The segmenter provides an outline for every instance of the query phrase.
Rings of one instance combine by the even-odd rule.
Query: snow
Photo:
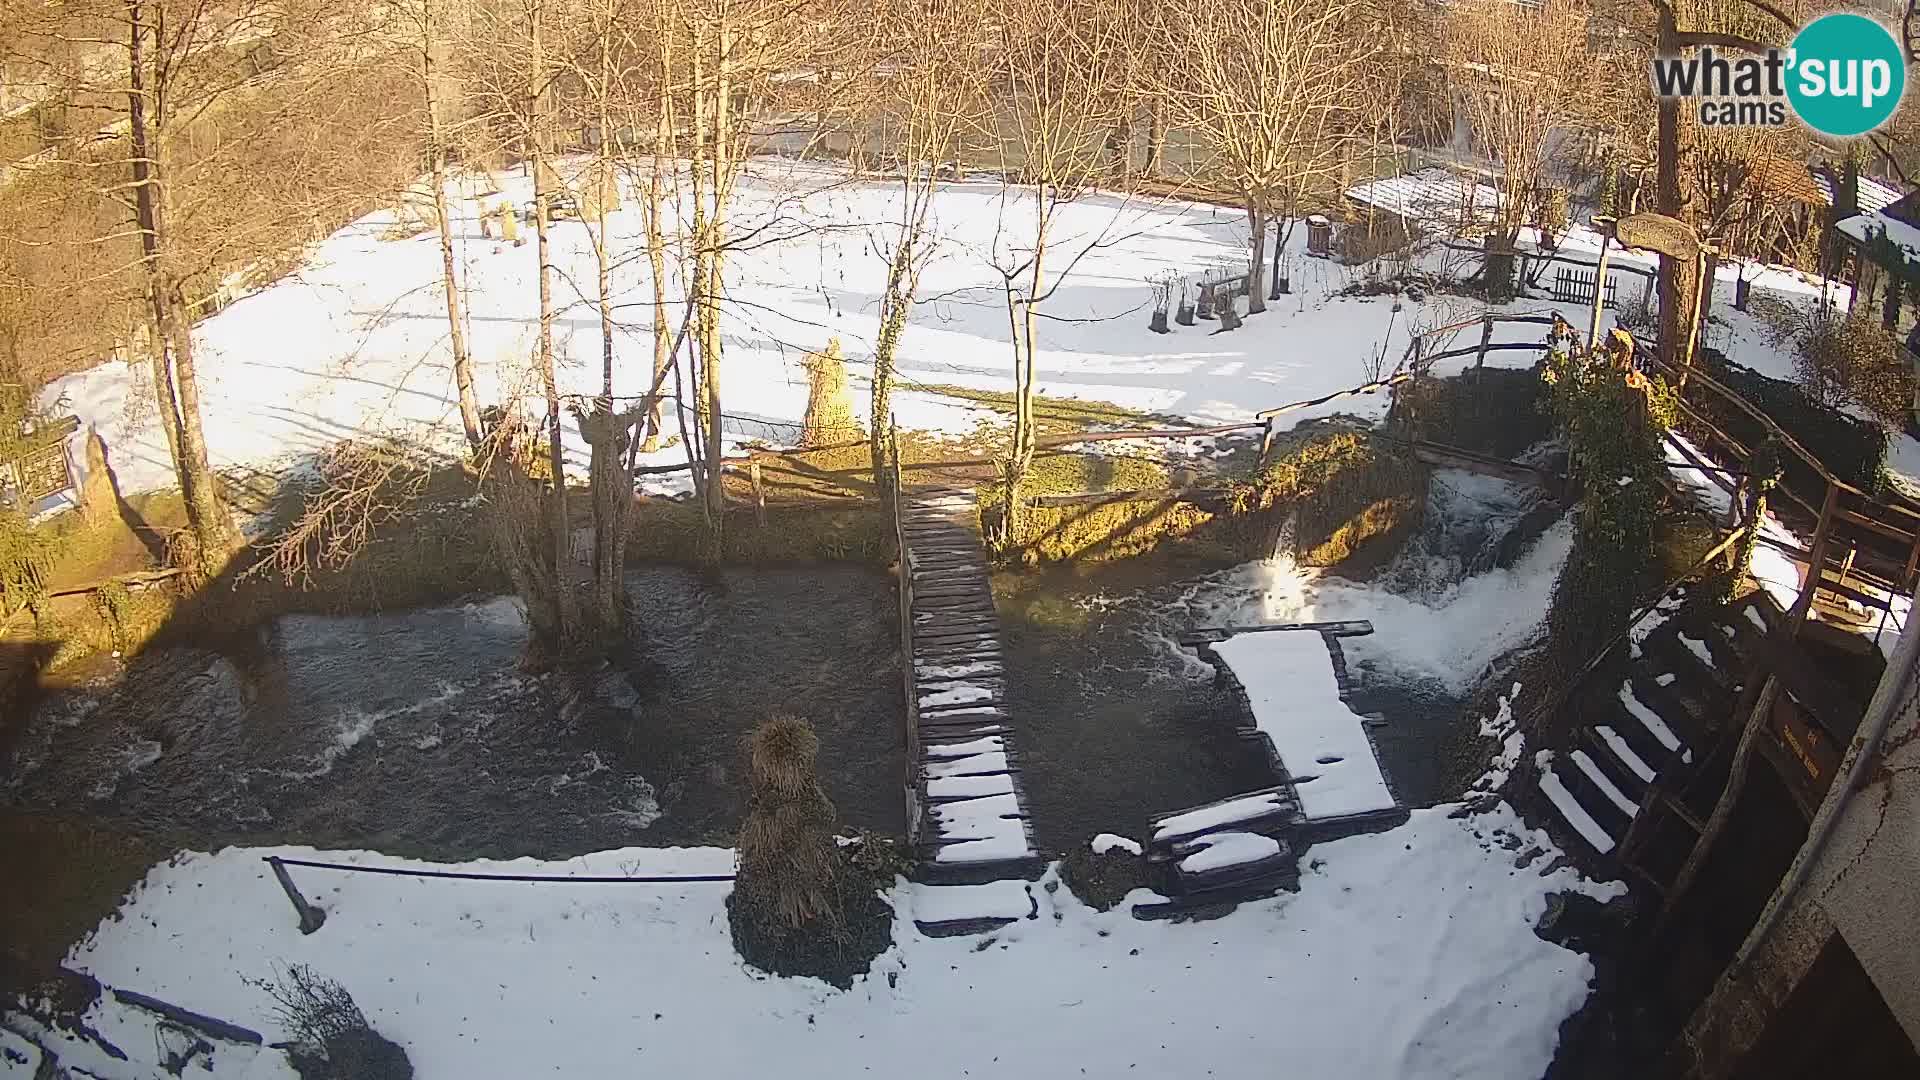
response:
[[[1366,271],[1304,256],[1305,230],[1295,229],[1287,254],[1293,291],[1234,334],[1211,334],[1205,326],[1157,336],[1146,328],[1147,279],[1172,271],[1191,276],[1245,256],[1248,227],[1239,211],[1175,200],[1092,192],[1062,208],[1049,247],[1075,269],[1051,300],[1036,365],[1040,393],[1108,402],[1205,423],[1243,422],[1259,411],[1367,382],[1370,357],[1402,355],[1414,325],[1459,317],[1461,298],[1338,297]],[[272,473],[307,468],[320,450],[342,438],[397,434],[449,451],[461,445],[434,234],[390,240],[396,212],[383,209],[313,245],[296,272],[231,304],[193,328],[210,455],[215,468],[244,466]],[[833,166],[761,157],[742,176],[732,217],[739,231],[761,230],[727,262],[729,303],[722,314],[728,355],[723,432],[729,441],[793,442],[808,394],[801,357],[835,335],[843,341],[856,398],[864,392],[886,267],[870,248],[898,213],[899,186],[886,180],[856,181]],[[894,407],[902,427],[960,436],[1005,418],[980,406],[923,389],[937,383],[990,391],[1011,389],[1012,365],[999,271],[1031,210],[1031,195],[985,180],[944,184],[933,211],[934,246],[902,348]],[[518,171],[496,176],[501,192],[480,197],[470,176],[450,207],[478,396],[483,405],[529,398],[539,385],[529,366],[537,329],[535,248],[481,238],[479,216],[494,202],[525,203],[532,183]],[[58,381],[46,393],[107,439],[123,493],[171,485],[170,459],[143,366],[109,362]],[[585,224],[565,220],[553,228],[556,364],[563,394],[597,393],[602,352],[594,298],[580,295],[596,278]],[[611,214],[612,304],[622,313],[650,310],[653,298],[638,204]],[[651,365],[650,330],[629,313],[615,339],[615,395],[641,394]],[[1377,420],[1390,402],[1374,394],[1286,414],[1286,425],[1341,413]],[[570,468],[584,468],[586,448],[569,416],[565,433]],[[1539,327],[1501,325],[1495,341],[1538,341]],[[1536,356],[1524,350],[1490,354],[1490,365],[1529,366]],[[666,446],[639,463],[673,465],[685,450]],[[684,490],[686,475],[648,477],[654,490]],[[1580,309],[1525,299],[1503,310]],[[1439,364],[1436,374],[1453,374],[1473,363],[1471,355]]]
[[[1240,634],[1212,646],[1245,688],[1258,730],[1269,738],[1291,778],[1307,819],[1314,820],[1393,808],[1396,804],[1377,763],[1360,718],[1342,701],[1326,640],[1314,630]]]
[[[1348,198],[1358,203],[1384,210],[1404,218],[1456,227],[1490,219],[1498,205],[1498,193],[1486,184],[1467,181],[1451,170],[1434,167],[1407,174],[1374,180],[1354,186],[1346,192]]]
[[[1479,732],[1482,736],[1500,741],[1500,749],[1489,763],[1487,770],[1472,786],[1480,790],[1496,790],[1504,786],[1513,769],[1517,766],[1524,750],[1524,735],[1519,731],[1512,710],[1513,701],[1518,700],[1523,685],[1516,681],[1509,692],[1500,696],[1494,716],[1480,718]]]
[[[1655,770],[1645,762],[1619,734],[1610,726],[1596,725],[1594,730],[1622,762],[1644,782],[1651,783],[1655,778]]]
[[[1026,882],[1018,880],[1002,880],[976,885],[937,885],[915,884],[907,887],[907,900],[914,919],[919,922],[932,923],[979,919],[1023,919],[1034,913],[1035,905]]]
[[[1663,687],[1671,686],[1678,678],[1677,674],[1668,672],[1660,674],[1655,677],[1656,684]]]
[[[1126,837],[1110,833],[1103,833],[1094,837],[1089,846],[1093,854],[1107,854],[1116,850],[1123,851],[1134,856],[1143,854],[1143,848],[1138,842]]]
[[[1015,790],[1011,776],[1004,774],[996,775],[975,775],[929,778],[926,783],[926,794],[929,799],[959,799],[998,795],[1014,795]]]
[[[1180,870],[1188,873],[1199,874],[1260,861],[1280,853],[1281,845],[1278,840],[1261,834],[1238,832],[1218,832],[1195,838],[1191,844],[1198,849],[1182,858],[1178,864]]]
[[[1198,808],[1160,819],[1156,823],[1154,839],[1158,841],[1205,831],[1218,826],[1240,822],[1265,815],[1286,806],[1285,797],[1280,793],[1264,792],[1259,794],[1226,800],[1213,805]]]
[[[1629,682],[1622,682],[1617,694],[1618,699],[1628,712],[1657,740],[1669,750],[1678,750],[1681,744],[1679,739],[1661,717],[1636,697]]]
[[[1613,850],[1614,842],[1611,836],[1598,824],[1564,785],[1555,771],[1549,767],[1552,752],[1543,750],[1536,756],[1541,772],[1539,787],[1565,822],[1599,852],[1605,854]]]
[[[993,749],[965,756],[949,754],[933,755],[937,759],[926,767],[928,777],[947,777],[974,776],[1008,772],[1009,762],[1002,743]],[[928,749],[946,749],[936,746]]]
[[[1639,807],[1621,791],[1591,757],[1583,750],[1573,750],[1570,756],[1577,766],[1600,791],[1617,807],[1631,818],[1636,817]]]
[[[1717,666],[1707,646],[1703,641],[1682,633],[1677,636],[1681,644],[1707,667],[1712,668]]]
[[[995,696],[995,692],[989,688],[972,684],[957,683],[933,692],[922,692],[919,697],[920,708],[935,708],[943,706],[967,704],[975,702],[989,700]]]
[[[962,758],[991,753],[1005,753],[1005,742],[1000,736],[987,736],[959,743],[934,743],[924,744],[922,750],[924,756],[930,758]]]
[[[1883,235],[1903,252],[1908,261],[1920,260],[1920,228],[1880,211],[1870,211],[1849,216],[1835,223],[1836,230],[1862,243],[1870,243],[1875,236]]]
[[[13,1032],[0,1027],[0,1077],[13,1078],[20,1080],[33,1080],[38,1075],[42,1056],[39,1048]]]
[[[953,679],[1000,673],[1000,664],[996,661],[980,661],[972,663],[953,665],[944,665],[921,663],[915,666],[916,677],[922,680]]]
[[[530,885],[306,872],[300,882],[330,913],[325,928],[303,937],[260,856],[359,858],[301,848],[191,854],[155,867],[124,908],[68,957],[69,964],[102,980],[282,1037],[263,992],[244,980],[269,975],[275,964],[305,963],[346,986],[377,1029],[406,1047],[421,1080],[603,1075],[843,1077],[898,1072],[928,1077],[1097,1075],[1269,1077],[1277,1059],[1304,1076],[1532,1080],[1548,1067],[1560,1023],[1584,1001],[1594,969],[1586,959],[1532,933],[1552,893],[1570,888],[1605,899],[1621,890],[1582,881],[1572,868],[1519,871],[1494,833],[1552,847],[1503,805],[1481,815],[1450,821],[1451,805],[1419,811],[1399,830],[1318,845],[1296,895],[1249,903],[1218,921],[1181,924],[1092,911],[1064,888],[1031,890],[1040,918],[1023,918],[987,939],[927,937],[911,921],[963,909],[1011,911],[1011,889],[951,894],[894,889],[894,945],[849,992],[807,979],[764,978],[743,965],[730,943],[724,885]],[[691,873],[731,866],[732,852],[712,849],[629,849],[513,869],[556,873]]]

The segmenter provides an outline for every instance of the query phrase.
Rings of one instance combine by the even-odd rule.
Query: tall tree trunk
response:
[[[630,412],[617,411],[614,395],[615,327],[611,302],[611,261],[608,245],[609,217],[619,199],[613,160],[612,123],[606,103],[613,77],[608,41],[612,28],[608,21],[597,20],[600,60],[599,82],[596,97],[600,140],[594,175],[593,221],[589,227],[595,257],[603,367],[602,391],[590,416],[582,416],[581,428],[590,446],[590,493],[594,520],[593,629],[602,641],[612,641],[625,624],[624,555],[628,514],[633,494],[633,477],[627,462],[634,420],[644,411],[644,405]]]
[[[1003,516],[995,542],[1004,552],[1019,538],[1024,509],[1022,503],[1024,482],[1031,465],[1035,449],[1034,411],[1037,305],[1045,287],[1044,268],[1048,228],[1048,186],[1043,182],[1036,193],[1039,201],[1028,289],[1025,299],[1021,300],[1009,284],[1008,308],[1014,352],[1016,384],[1013,444],[1005,478]]]
[[[1696,163],[1696,135],[1677,98],[1659,98],[1657,105],[1656,153],[1656,205],[1657,211],[1694,225],[1692,176]],[[1659,355],[1665,363],[1685,370],[1692,363],[1689,335],[1690,314],[1697,310],[1698,268],[1694,259],[1659,257]],[[1682,0],[1654,3],[1656,18],[1656,55],[1675,56],[1681,54],[1676,6]]]
[[[436,53],[438,47],[433,18],[433,0],[425,0],[422,10],[422,87],[429,126],[430,181],[440,248],[452,360],[463,427],[470,450],[478,455],[484,440],[474,382],[473,366],[466,340],[446,186],[446,145],[439,92]]]
[[[903,333],[912,299],[910,290],[906,286],[912,251],[910,238],[904,234],[889,266],[887,283],[881,299],[880,327],[876,342],[870,401],[870,453],[875,485],[887,507],[898,493],[892,490],[892,478],[888,463],[888,431],[891,425],[891,397],[898,345]]]
[[[551,481],[548,503],[551,556],[555,589],[552,599],[563,640],[555,644],[564,652],[572,649],[574,628],[569,526],[563,440],[563,411],[557,383],[552,337],[553,311],[551,282],[548,171],[544,148],[544,62],[541,31],[542,5],[536,2],[531,9],[530,51],[533,75],[527,105],[530,118],[537,260],[537,283],[539,316],[536,358],[547,407],[545,424]]]
[[[141,236],[141,261],[149,307],[157,404],[173,455],[189,525],[198,543],[201,571],[216,571],[240,541],[212,477],[202,422],[190,328],[186,325],[179,284],[168,261],[164,177],[164,85],[149,85],[144,46],[147,34],[145,0],[127,0],[129,72],[129,137],[133,154],[136,224]],[[150,116],[148,94],[154,95]]]
[[[1245,205],[1250,225],[1251,258],[1248,268],[1248,315],[1263,313],[1268,309],[1263,281],[1265,271],[1267,219],[1259,199],[1249,196]]]
[[[695,463],[693,481],[711,532],[722,527],[714,517],[709,488],[717,482],[717,462],[706,462],[707,430],[719,420],[709,414],[709,400],[702,390],[701,373],[711,341],[710,329],[712,312],[706,292],[709,281],[708,264],[711,257],[706,194],[711,149],[708,133],[708,92],[704,86],[706,37],[704,26],[695,25],[691,55],[691,99],[693,151],[691,161],[693,268],[688,284],[695,306],[695,358],[689,361],[688,379],[694,399],[694,440],[688,450]]]
[[[645,403],[645,432],[642,451],[650,453],[657,449],[663,418],[663,400],[658,391],[672,364],[671,332],[666,312],[668,303],[664,231],[662,221],[664,201],[664,172],[668,165],[668,148],[673,141],[670,95],[662,88],[654,143],[653,166],[649,180],[645,218],[647,251],[653,280],[654,389]],[[663,70],[670,70],[668,46],[663,44]]]
[[[1157,178],[1162,170],[1166,135],[1164,95],[1155,94],[1148,99],[1148,131],[1143,173],[1147,178]]]
[[[731,177],[733,146],[730,110],[732,32],[723,20],[719,31],[716,64],[717,79],[712,106],[713,111],[710,196],[712,205],[707,227],[712,239],[706,267],[708,278],[704,292],[707,310],[704,389],[711,421],[706,433],[710,472],[707,493],[708,511],[714,523],[713,540],[717,560],[724,527],[725,492],[721,464],[723,450],[722,368],[723,344],[720,332],[718,303],[724,286],[725,179]]]

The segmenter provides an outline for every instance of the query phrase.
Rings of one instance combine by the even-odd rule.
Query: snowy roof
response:
[[[1212,646],[1247,691],[1257,729],[1270,739],[1292,779],[1308,821],[1393,808],[1397,805],[1383,778],[1359,717],[1342,700],[1327,644],[1319,632],[1300,630],[1240,634]]]
[[[1901,251],[1909,262],[1920,264],[1920,228],[1891,216],[1884,209],[1852,215],[1836,223],[1836,229],[1845,235],[1863,244],[1871,243],[1875,236],[1883,234]]]
[[[1859,176],[1857,184],[1857,204],[1860,211],[1867,212],[1878,212],[1899,199],[1902,194],[1896,189],[1866,176]],[[1828,177],[1821,172],[1813,171],[1812,178],[1824,204],[1831,206],[1833,202],[1832,186]]]
[[[1350,188],[1346,194],[1350,200],[1407,218],[1460,225],[1469,206],[1475,219],[1491,215],[1497,207],[1498,195],[1491,187],[1460,176],[1444,168],[1429,168],[1402,175],[1370,181]]]

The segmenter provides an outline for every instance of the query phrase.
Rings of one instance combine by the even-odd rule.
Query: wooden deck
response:
[[[922,879],[944,883],[982,883],[1005,878],[1031,878],[1043,865],[1034,847],[1015,751],[998,623],[972,490],[931,485],[906,488],[900,494],[898,523],[901,558],[901,618],[907,700],[908,775],[906,779],[909,837],[920,854]]]

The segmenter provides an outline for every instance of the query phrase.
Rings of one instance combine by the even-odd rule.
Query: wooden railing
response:
[[[906,838],[909,848],[918,843],[921,821],[918,772],[920,760],[918,700],[915,666],[912,609],[914,597],[913,577],[902,511],[904,500],[903,475],[897,418],[890,417],[888,435],[888,485],[894,537],[898,559],[898,625],[904,698],[904,750],[903,796],[906,815]]]
[[[1739,464],[1740,470],[1719,469],[1680,450],[1728,494],[1737,510],[1746,495],[1747,471],[1755,450],[1723,430],[1706,415],[1706,400],[1719,400],[1754,421],[1767,436],[1817,477],[1824,491],[1818,507],[1783,483],[1774,488],[1813,524],[1813,533],[1806,549],[1762,534],[1759,541],[1784,554],[1806,570],[1801,590],[1788,615],[1788,635],[1797,635],[1820,591],[1828,592],[1882,613],[1882,631],[1894,597],[1913,594],[1920,563],[1920,511],[1896,501],[1878,499],[1856,485],[1838,478],[1818,457],[1743,396],[1696,367],[1683,371],[1661,360],[1651,348],[1638,351],[1641,366],[1664,373],[1679,390],[1677,407],[1694,428],[1705,435],[1709,450]]]

